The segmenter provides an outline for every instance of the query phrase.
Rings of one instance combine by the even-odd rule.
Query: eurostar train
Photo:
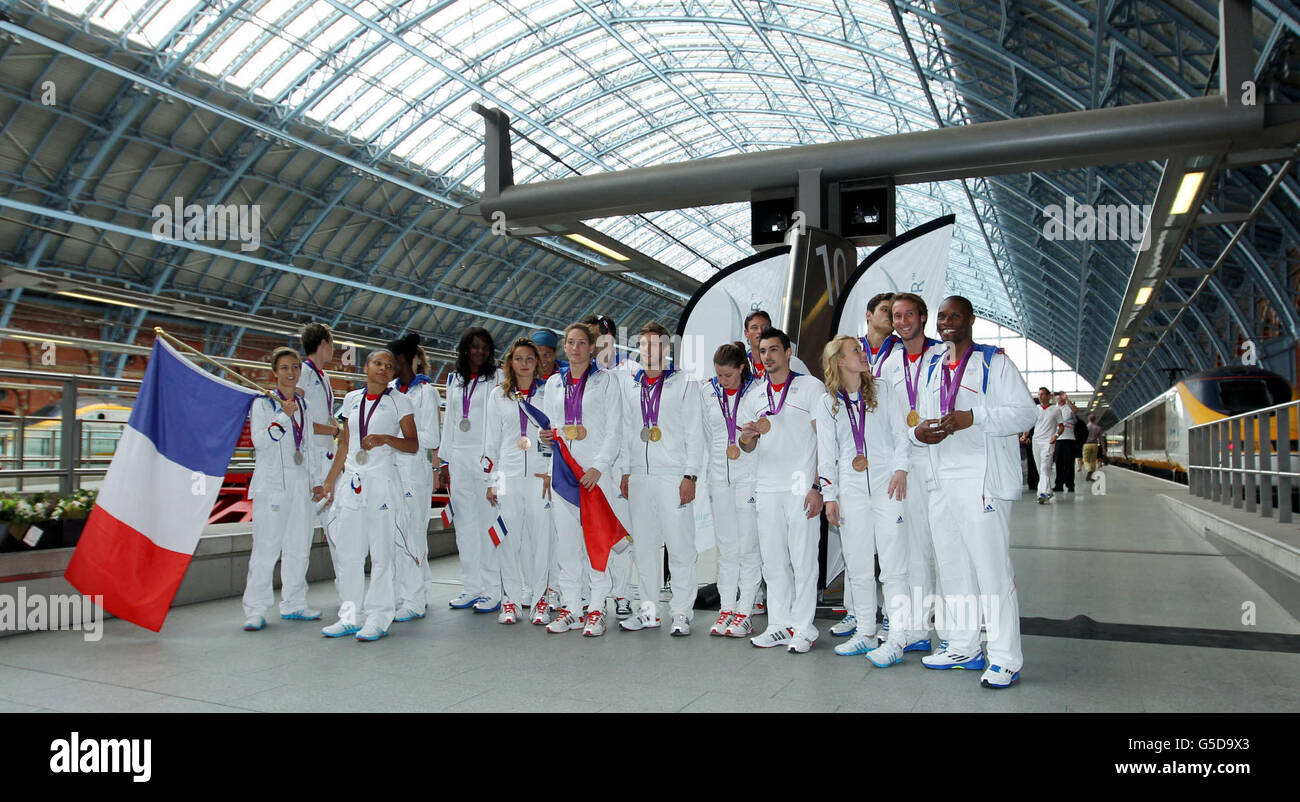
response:
[[[1188,427],[1288,402],[1298,397],[1291,384],[1279,374],[1251,366],[1224,366],[1188,376],[1114,426],[1106,433],[1108,445],[1108,461],[1187,483]],[[1290,411],[1291,450],[1296,451],[1297,413],[1293,407]],[[1274,425],[1270,440],[1277,439]]]

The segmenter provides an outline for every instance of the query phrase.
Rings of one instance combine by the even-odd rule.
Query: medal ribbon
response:
[[[859,390],[859,400],[855,402],[851,401],[847,392],[842,389],[839,394],[845,405],[857,455],[865,455],[865,393]]]
[[[385,395],[387,395],[391,388],[386,388],[376,400],[370,410],[370,414],[366,415],[366,397],[364,393],[360,401],[359,418],[359,430],[360,436],[363,440],[367,435],[369,422],[379,407]],[[358,440],[358,447],[361,445]]]
[[[570,380],[570,371],[568,367],[562,369],[563,385],[564,389],[565,425],[582,425],[582,406],[583,396],[588,379],[591,374],[591,367],[589,366],[575,386]]]
[[[672,371],[661,372],[658,380],[651,387],[644,382],[644,371],[640,383],[641,397],[640,402],[644,427],[656,427],[658,422],[663,385]]]
[[[480,376],[475,378],[474,382],[465,389],[462,394],[462,420],[468,419],[473,394],[480,382],[485,381],[485,377]]]
[[[329,380],[320,369],[316,367],[310,358],[304,360],[305,364],[309,366],[318,377],[323,385],[327,399],[327,406],[332,414],[333,406],[333,399],[332,388]]]
[[[892,351],[893,347],[900,341],[893,335],[891,335],[882,342],[880,349],[876,354],[872,355],[868,348],[869,360],[873,368],[873,376],[880,377],[883,366],[888,356]]]
[[[921,373],[919,363],[916,372],[916,377],[914,381],[912,377],[912,372],[910,368],[911,360],[905,352],[903,356],[903,364],[905,376],[905,385],[909,402],[909,410],[916,410],[919,387],[919,381]]]
[[[973,343],[968,349],[958,364],[954,378],[951,374],[949,366],[945,358],[942,369],[942,380],[940,401],[941,405],[941,414],[945,415],[953,412],[961,381],[968,363],[974,350]]]
[[[727,429],[729,445],[734,445],[736,440],[738,408],[742,397],[749,384],[744,385],[738,389],[732,409],[728,411],[727,407],[725,390],[718,381],[714,379],[715,392],[724,420]]]
[[[297,410],[297,418],[290,416],[293,432],[295,449],[300,451],[305,427],[305,411],[302,396],[295,392],[294,397],[298,403]],[[276,392],[282,400],[288,400],[286,396],[277,387]]]
[[[766,390],[769,406],[769,411],[763,414],[763,416],[776,415],[782,411],[785,402],[794,377],[800,375],[791,370],[785,384],[781,392],[780,401],[774,408],[775,401],[772,389],[772,384],[769,377]]]
[[[519,406],[520,437],[527,437],[528,418],[521,403]],[[519,393],[522,399],[530,402],[534,395],[538,386],[538,379],[534,379],[527,394]]]

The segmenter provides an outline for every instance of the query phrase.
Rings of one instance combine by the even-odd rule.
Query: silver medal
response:
[[[470,431],[471,427],[471,423],[468,418],[464,418],[459,422],[459,427],[460,431],[465,432]]]
[[[304,462],[304,457],[302,451],[295,451],[293,460],[295,465],[301,466]]]
[[[368,451],[363,450],[358,452],[356,460],[358,464],[365,465],[368,461]]]
[[[643,427],[640,431],[640,441],[649,443],[651,439],[650,428],[648,427]]]

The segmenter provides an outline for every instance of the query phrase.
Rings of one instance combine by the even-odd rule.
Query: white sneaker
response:
[[[788,645],[788,653],[807,653],[813,646],[815,639],[810,639],[801,633],[795,633],[792,637]]]
[[[280,617],[284,620],[290,620],[313,621],[321,619],[321,611],[306,607],[303,608],[289,613],[281,613]]]
[[[854,634],[857,628],[857,622],[855,617],[852,613],[848,613],[838,623],[831,627],[830,634],[837,637],[846,637]]]
[[[473,606],[474,613],[489,613],[497,611],[501,604],[500,598],[493,596],[481,597]]]
[[[689,636],[691,631],[689,622],[685,614],[679,614],[674,617],[672,626],[670,631],[670,635],[675,636]]]
[[[586,624],[583,633],[584,637],[598,637],[603,635],[606,631],[605,616],[602,611],[598,610],[589,613],[586,617]]]
[[[648,628],[658,628],[661,624],[660,620],[656,615],[655,605],[651,602],[641,602],[640,610],[635,616],[619,622],[620,629],[627,631],[638,631]]]
[[[754,604],[752,615],[755,616],[766,615],[767,611],[765,605],[765,601],[758,601]]]
[[[977,651],[973,656],[958,653],[949,647],[940,652],[923,657],[922,662],[925,668],[944,670],[953,669],[980,670],[987,668],[987,661],[982,651]]]
[[[360,627],[352,623],[340,620],[333,624],[323,628],[321,631],[325,637],[336,638],[354,634],[360,631]]]
[[[834,649],[835,654],[843,656],[854,656],[866,654],[873,649],[877,647],[877,643],[874,633],[869,635],[860,632],[848,641],[837,646]]]
[[[770,629],[758,636],[751,638],[751,642],[755,647],[764,648],[770,648],[782,645],[790,641],[793,636],[793,630],[784,628]]]
[[[549,623],[551,611],[550,606],[545,596],[541,596],[533,606],[532,624],[537,625],[545,625]]]
[[[561,608],[556,619],[551,622],[546,628],[549,633],[556,634],[562,633],[583,628],[584,624],[583,616],[578,615],[566,609]]]
[[[632,612],[631,601],[626,598],[616,598],[616,616],[618,620],[624,620],[632,616]]]
[[[724,633],[727,637],[738,638],[751,636],[753,632],[751,617],[743,614],[734,614]]]
[[[734,614],[730,611],[722,611],[715,622],[711,627],[709,633],[712,636],[721,636],[725,634],[729,626],[730,620]]]
[[[387,635],[387,630],[380,630],[377,625],[368,622],[356,634],[357,641],[366,642],[375,641]]]
[[[512,602],[504,602],[501,611],[498,617],[498,623],[508,625],[517,623],[518,619],[518,607]]]
[[[981,680],[982,687],[994,689],[1005,689],[1018,682],[1020,677],[1020,671],[1013,672],[996,665],[991,665],[983,674]]]
[[[243,629],[246,631],[259,631],[265,627],[266,621],[264,617],[259,615],[247,617],[243,625]]]
[[[866,654],[867,659],[874,665],[882,668],[901,663],[904,649],[902,644],[895,641],[886,641],[885,643]]]
[[[453,609],[467,609],[473,606],[481,598],[476,595],[463,592],[456,597],[448,602],[449,607]]]
[[[401,623],[424,618],[426,617],[425,613],[416,611],[407,607],[402,607],[397,610],[393,619],[395,623]]]

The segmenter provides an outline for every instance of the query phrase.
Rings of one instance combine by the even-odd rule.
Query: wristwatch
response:
[[[818,483],[814,483],[811,488],[811,490],[821,493],[822,491],[822,486]]]
[[[697,482],[697,475],[691,475],[687,474],[682,477],[693,482]]]

